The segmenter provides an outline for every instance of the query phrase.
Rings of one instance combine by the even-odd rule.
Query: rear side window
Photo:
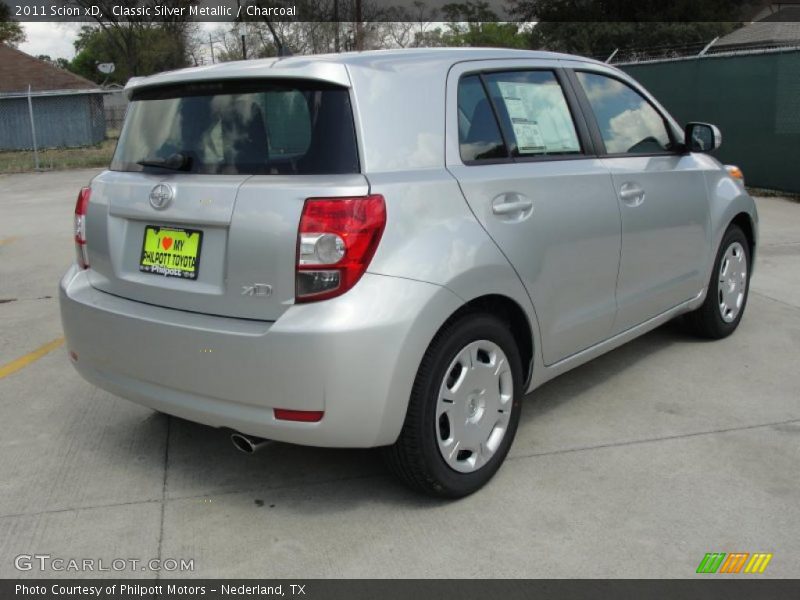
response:
[[[564,93],[554,71],[515,71],[504,73],[490,73],[485,76],[485,80],[510,144],[514,156],[525,157],[578,154],[582,152],[578,134]]]
[[[491,159],[506,158],[508,154],[491,104],[486,94],[480,79],[476,74],[461,79],[458,88],[458,124],[461,159],[465,162],[477,161]]]
[[[312,82],[271,80],[267,81],[220,82],[175,86],[144,90],[133,97],[111,166],[112,171],[179,171],[207,174],[272,174],[306,175],[359,173],[359,165],[352,110],[348,89]]]
[[[608,154],[647,154],[668,152],[672,149],[671,139],[666,125],[660,113],[639,93],[624,83],[614,78],[596,73],[577,72],[577,77],[587,96],[597,121]]]

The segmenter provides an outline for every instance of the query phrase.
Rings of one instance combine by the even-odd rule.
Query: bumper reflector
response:
[[[324,411],[305,411],[285,409],[276,409],[274,409],[274,417],[279,420],[305,422],[319,422],[322,418],[324,414]]]

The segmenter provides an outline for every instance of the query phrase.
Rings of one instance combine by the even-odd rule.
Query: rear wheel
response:
[[[705,301],[699,308],[686,316],[686,320],[692,331],[698,335],[713,339],[723,338],[731,334],[737,327],[743,315],[746,306],[749,289],[750,270],[750,258],[749,243],[743,231],[737,225],[731,225],[724,235],[720,245],[712,272]]]
[[[514,438],[519,420],[522,394],[522,369],[519,351],[507,325],[491,314],[467,314],[446,326],[432,342],[421,363],[412,392],[404,426],[397,442],[386,450],[387,461],[395,474],[408,485],[430,495],[454,498],[471,494],[490,480],[502,463]]]

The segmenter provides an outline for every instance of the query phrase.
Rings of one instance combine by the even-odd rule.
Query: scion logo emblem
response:
[[[152,207],[157,210],[163,210],[169,205],[173,198],[173,189],[167,184],[162,183],[155,186],[151,191],[149,197],[149,201]]]

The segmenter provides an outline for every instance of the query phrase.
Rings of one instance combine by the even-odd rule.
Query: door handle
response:
[[[532,212],[533,206],[533,201],[519,194],[513,193],[499,195],[492,200],[492,211],[495,215],[502,216],[512,216],[519,213],[520,219],[526,217]]]
[[[645,199],[645,192],[643,188],[636,183],[632,182],[625,182],[620,186],[619,197],[625,204],[632,207],[636,207],[642,204]]]

